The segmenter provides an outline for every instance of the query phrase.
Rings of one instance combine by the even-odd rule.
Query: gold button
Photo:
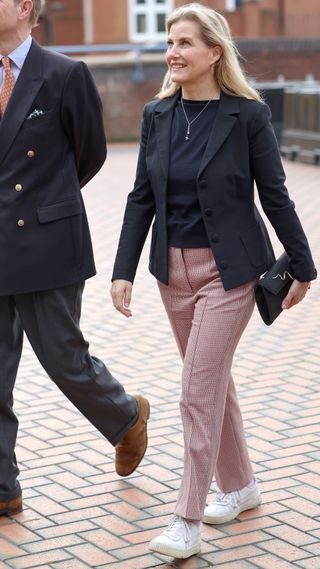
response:
[[[29,150],[27,153],[27,156],[30,158],[34,157],[35,153],[33,150]]]
[[[15,189],[16,191],[20,192],[22,189],[22,185],[20,184],[16,184]]]
[[[23,227],[25,223],[23,219],[19,219],[17,223],[19,227]]]

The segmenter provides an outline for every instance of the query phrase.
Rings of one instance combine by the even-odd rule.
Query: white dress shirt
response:
[[[31,34],[29,35],[26,40],[19,45],[15,50],[8,54],[8,56],[11,60],[11,69],[13,73],[15,81],[16,82],[22,68],[31,46],[32,40]],[[3,66],[1,63],[0,68],[0,90],[2,85],[3,79]],[[4,56],[0,52],[0,61]]]

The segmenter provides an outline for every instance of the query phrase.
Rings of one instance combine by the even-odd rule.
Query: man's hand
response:
[[[311,285],[310,282],[301,282],[295,279],[292,284],[289,290],[287,295],[282,303],[282,309],[290,309],[295,305],[302,301]]]
[[[113,302],[114,307],[120,312],[128,318],[132,316],[132,312],[129,308],[131,300],[132,290],[132,284],[130,281],[118,279],[113,281],[111,288],[111,294]]]

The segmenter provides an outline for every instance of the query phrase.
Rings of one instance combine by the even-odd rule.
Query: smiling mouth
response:
[[[180,64],[171,64],[171,70],[174,70],[172,71],[182,69],[186,67],[186,65]]]

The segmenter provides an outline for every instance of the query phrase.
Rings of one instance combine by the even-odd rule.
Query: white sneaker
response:
[[[174,515],[174,516],[167,529],[157,537],[152,540],[149,545],[149,549],[158,553],[182,559],[187,558],[200,552],[201,548],[201,538],[200,534],[201,530],[201,524],[197,524],[188,521],[180,516]]]
[[[209,524],[221,524],[233,520],[242,512],[256,507],[261,504],[261,497],[256,480],[252,486],[247,486],[239,490],[227,493],[224,493],[220,491],[217,492],[215,501],[212,505],[208,505],[205,509],[203,518],[203,522]]]

